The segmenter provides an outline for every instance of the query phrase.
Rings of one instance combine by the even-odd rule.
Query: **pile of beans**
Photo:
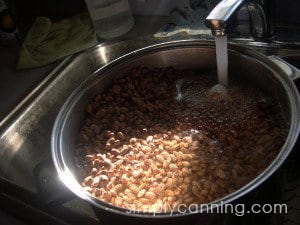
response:
[[[84,157],[84,177],[82,184],[84,189],[97,198],[115,206],[153,212],[161,211],[167,203],[167,209],[176,209],[181,203],[185,205],[207,203],[223,197],[246,184],[262,172],[273,160],[283,144],[287,134],[288,125],[284,121],[280,113],[280,107],[271,98],[267,98],[262,92],[250,86],[232,83],[228,91],[228,98],[216,102],[209,89],[215,84],[215,76],[208,75],[192,76],[190,71],[182,71],[171,68],[134,68],[131,72],[115,82],[111,88],[96,96],[86,107],[86,117],[79,133],[78,150],[80,155]]]

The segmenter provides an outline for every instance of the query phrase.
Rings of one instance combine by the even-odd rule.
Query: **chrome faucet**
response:
[[[222,0],[209,14],[206,19],[206,25],[211,29],[213,36],[222,36],[226,35],[229,21],[234,13],[239,10],[242,6],[246,5],[249,12],[250,18],[250,29],[251,35],[255,38],[270,38],[272,35],[272,27],[270,26],[269,15],[270,12],[267,9],[268,5],[268,1],[264,0]]]

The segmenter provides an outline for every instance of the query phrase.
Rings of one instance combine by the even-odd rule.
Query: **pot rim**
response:
[[[266,56],[252,49],[232,43],[228,43],[228,50],[233,50],[240,54],[261,59],[260,62],[272,72],[282,84],[286,90],[288,90],[287,94],[290,101],[290,113],[291,119],[289,131],[285,142],[277,156],[273,161],[263,172],[250,182],[234,192],[222,198],[206,204],[212,206],[207,210],[198,210],[194,212],[187,212],[183,213],[175,212],[171,215],[168,213],[151,213],[137,212],[129,213],[128,209],[113,206],[90,195],[81,188],[74,188],[74,186],[80,186],[64,161],[63,155],[61,151],[62,129],[70,112],[74,105],[81,95],[92,82],[99,77],[99,72],[106,71],[121,61],[125,61],[148,52],[152,52],[164,50],[170,48],[179,47],[183,48],[192,47],[215,48],[213,41],[193,40],[176,40],[152,45],[133,51],[111,61],[94,72],[92,76],[87,77],[72,93],[65,102],[57,115],[52,132],[51,139],[51,152],[53,161],[56,169],[61,180],[74,194],[95,206],[106,211],[126,216],[150,218],[159,218],[178,217],[190,215],[197,213],[210,213],[217,208],[225,204],[231,203],[253,190],[269,178],[284,162],[292,150],[297,140],[300,130],[300,97],[296,87],[292,80],[285,74],[283,70],[279,67]],[[93,47],[98,48],[99,46]]]

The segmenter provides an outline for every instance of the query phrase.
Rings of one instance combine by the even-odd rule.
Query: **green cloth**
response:
[[[30,29],[22,46],[20,51],[17,69],[22,69],[42,66],[53,62],[61,58],[89,48],[97,44],[97,40],[91,20],[88,13],[83,13],[76,16],[53,23],[49,18],[41,17],[37,18]]]

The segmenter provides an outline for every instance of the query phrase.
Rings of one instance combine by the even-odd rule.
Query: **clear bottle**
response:
[[[99,38],[110,39],[118,37],[126,33],[133,27],[134,23],[129,4],[127,0],[86,0],[89,12],[94,25],[95,30]]]

